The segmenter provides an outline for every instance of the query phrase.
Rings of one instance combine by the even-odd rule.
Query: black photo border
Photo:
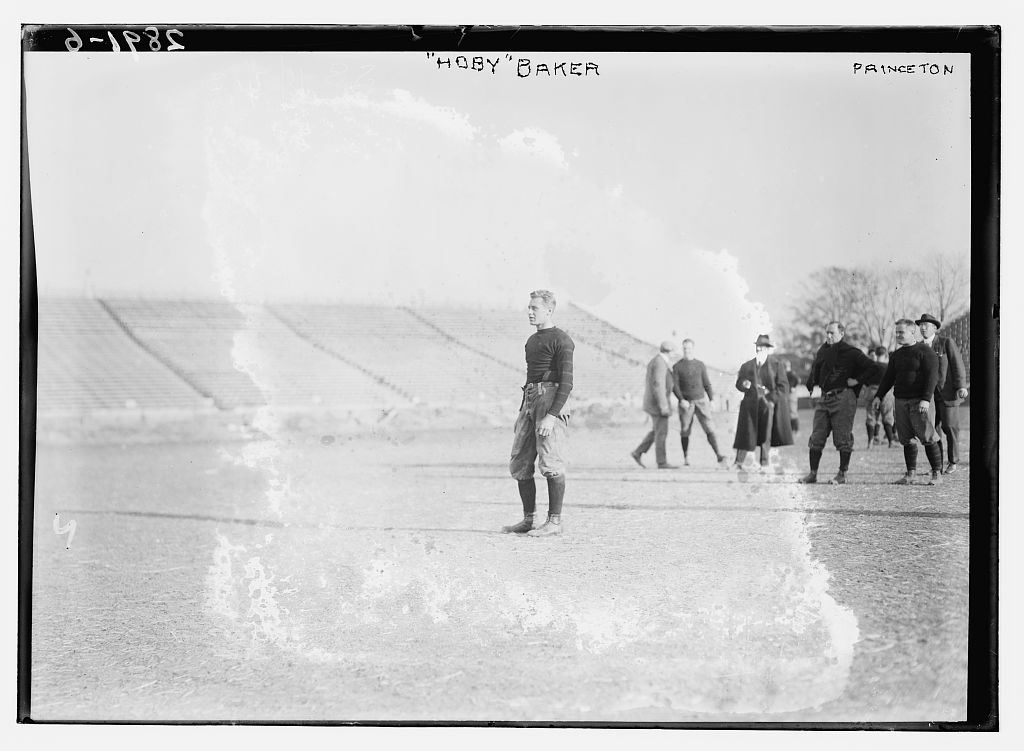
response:
[[[177,29],[188,52],[363,51],[449,52],[777,52],[962,53],[970,54],[971,174],[971,388],[972,417],[969,519],[969,588],[967,718],[965,722],[748,723],[648,723],[351,721],[327,722],[273,721],[249,722],[53,722],[59,724],[302,725],[689,728],[841,730],[848,729],[998,731],[998,410],[999,310],[1001,29],[997,26],[843,27],[796,26],[762,27],[599,26],[265,25],[158,24],[158,30]],[[31,612],[38,323],[37,288],[25,101],[24,52],[71,53],[65,43],[71,26],[83,38],[130,30],[141,33],[147,24],[97,25],[22,25],[21,150],[21,208],[18,640],[17,722],[35,723],[31,716]],[[117,54],[106,45],[87,49],[91,54]],[[176,54],[165,50],[152,52],[142,43],[139,54]]]

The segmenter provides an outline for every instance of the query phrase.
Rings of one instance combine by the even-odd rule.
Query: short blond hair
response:
[[[541,290],[536,290],[530,293],[530,299],[538,298],[541,299],[550,310],[554,311],[556,307],[556,299],[554,293],[548,290],[540,289]]]

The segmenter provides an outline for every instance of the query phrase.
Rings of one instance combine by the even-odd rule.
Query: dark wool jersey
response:
[[[573,385],[573,359],[574,343],[567,333],[555,327],[541,329],[529,337],[525,345],[525,354],[527,366],[527,383],[555,382],[559,384],[552,404],[548,412],[557,417],[565,404]]]
[[[931,347],[922,341],[912,345],[899,347],[891,354],[889,363],[876,394],[878,398],[883,397],[891,388],[896,398],[905,399],[930,400],[933,396],[938,377],[939,365],[937,356]]]
[[[866,376],[863,382],[865,386],[877,386],[880,382],[887,368],[887,363],[873,362],[873,368],[869,375]]]
[[[841,340],[833,345],[823,344],[816,354],[806,385],[810,393],[817,384],[823,392],[847,387],[846,378],[855,378],[859,383],[854,388],[854,392],[859,392],[861,386],[869,375],[872,364],[871,360],[859,349]]]
[[[707,374],[706,368],[702,361],[694,359],[689,360],[679,359],[673,367],[674,391],[677,397],[690,401],[702,398],[706,393],[708,397],[713,399],[713,390]]]

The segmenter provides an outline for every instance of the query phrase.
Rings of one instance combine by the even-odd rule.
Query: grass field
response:
[[[33,719],[180,720],[470,720],[599,722],[956,720],[965,718],[968,592],[968,473],[965,469],[938,487],[889,485],[903,471],[900,449],[864,449],[860,431],[849,486],[800,486],[793,481],[805,468],[808,413],[795,446],[780,450],[771,472],[740,476],[717,468],[702,436],[694,435],[691,467],[662,471],[636,468],[628,456],[645,427],[574,430],[563,537],[540,539],[502,535],[499,527],[519,519],[519,503],[506,467],[512,429],[421,431],[342,436],[290,433],[250,442],[39,446],[36,477],[31,712]],[[55,516],[77,522],[73,538],[53,532]],[[838,456],[828,449],[821,476],[832,476]],[[720,440],[731,442],[727,416],[719,414]],[[670,460],[679,460],[678,441],[670,436]],[[538,483],[540,515],[547,500],[543,483]]]

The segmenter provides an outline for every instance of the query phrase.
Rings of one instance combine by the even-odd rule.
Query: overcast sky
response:
[[[967,55],[533,53],[481,55],[498,64],[478,72],[422,53],[90,54],[29,53],[25,60],[32,187],[40,291],[216,296],[231,300],[296,299],[524,306],[527,291],[546,286],[651,342],[673,334],[698,338],[705,359],[730,365],[750,356],[754,336],[783,322],[797,283],[815,269],[829,265],[906,263],[933,251],[968,252],[970,203],[969,60]],[[548,64],[592,61],[600,75],[519,77],[517,57]],[[953,73],[854,73],[854,63],[952,66]]]

